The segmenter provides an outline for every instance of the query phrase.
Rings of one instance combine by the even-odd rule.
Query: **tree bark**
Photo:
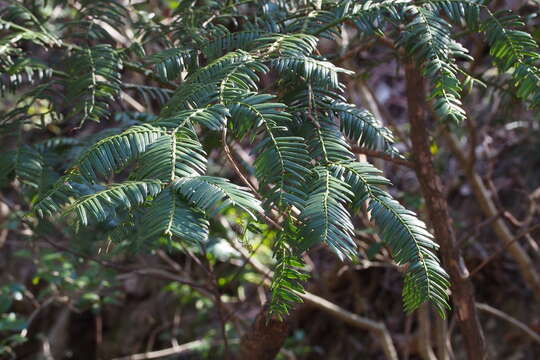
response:
[[[418,68],[410,62],[405,65],[408,112],[411,129],[411,136],[413,155],[415,162],[415,168],[422,194],[425,199],[429,218],[432,225],[436,239],[440,246],[440,252],[443,264],[449,272],[452,292],[452,299],[457,316],[458,323],[464,339],[468,360],[483,360],[488,358],[484,335],[478,317],[475,305],[474,289],[462,256],[460,247],[456,241],[445,195],[442,188],[442,184],[434,167],[428,141],[429,137],[427,126],[427,106],[423,79]]]
[[[263,307],[257,316],[248,332],[241,338],[239,351],[237,360],[272,360],[277,356],[287,337],[288,333],[288,325],[286,320],[282,321],[268,318],[266,307]]]

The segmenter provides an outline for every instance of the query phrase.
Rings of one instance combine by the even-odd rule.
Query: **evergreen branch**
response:
[[[436,307],[442,317],[445,313],[445,309],[449,308],[447,291],[449,287],[448,276],[439,263],[434,251],[438,249],[438,245],[433,241],[433,236],[428,232],[424,223],[417,218],[415,213],[404,208],[379,186],[390,185],[389,181],[380,175],[381,172],[367,163],[350,162],[342,163],[332,164],[331,171],[338,177],[342,177],[351,187],[355,194],[354,207],[359,208],[364,201],[369,201],[368,210],[378,228],[382,238],[391,248],[394,260],[401,265],[408,264],[405,276],[405,285],[403,291],[403,298],[406,311],[411,311],[417,308],[425,301],[431,301]]]
[[[175,191],[184,196],[197,207],[208,212],[210,216],[214,216],[225,208],[230,205],[238,207],[245,211],[255,219],[256,219],[255,213],[262,213],[264,212],[260,205],[260,202],[250,193],[246,189],[231,183],[227,179],[216,177],[204,176],[183,177],[173,182],[173,187]]]
[[[136,205],[140,205],[150,196],[156,196],[161,190],[161,183],[157,181],[148,180],[150,181],[128,181],[118,184],[114,184],[101,191],[80,198],[71,205],[65,210],[64,214],[76,213],[81,224],[85,226],[89,225],[89,216],[100,222],[104,221],[112,216],[117,208],[129,209]]]
[[[299,246],[299,250],[306,250],[320,243],[326,243],[341,258],[351,258],[355,257],[357,252],[356,245],[353,239],[354,233],[354,227],[351,222],[350,215],[345,206],[350,203],[354,195],[348,184],[333,176],[327,168],[319,167],[314,169],[315,178],[311,182],[310,190],[306,204],[300,216],[303,225],[301,230],[302,242]]]

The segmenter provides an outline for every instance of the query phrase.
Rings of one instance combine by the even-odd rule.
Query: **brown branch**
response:
[[[123,357],[115,358],[112,360],[142,360],[155,359],[173,356],[173,355],[180,356],[187,355],[207,346],[208,345],[218,345],[222,343],[218,341],[210,342],[210,343],[206,340],[196,340],[184,344],[165,349],[154,351],[136,354],[131,355]],[[234,340],[234,343],[238,343],[238,340]]]
[[[260,199],[260,195],[259,195],[257,190],[246,177],[233,157],[227,142],[227,129],[225,126],[222,133],[222,143],[226,157],[232,165],[235,172],[249,189],[253,192],[256,197]]]
[[[411,139],[416,173],[422,194],[426,202],[427,213],[434,230],[435,238],[440,245],[440,253],[444,264],[449,273],[452,290],[452,299],[457,312],[457,319],[465,341],[465,349],[470,360],[484,360],[488,358],[486,343],[474,304],[475,300],[474,288],[464,261],[459,244],[456,240],[445,194],[443,190],[442,183],[433,163],[432,155],[429,148],[428,115],[424,81],[420,70],[410,59],[405,65],[406,88],[409,120],[411,127]]]
[[[489,218],[494,218],[492,224],[494,232],[503,244],[503,248],[479,265],[473,272],[476,273],[497,255],[502,250],[507,249],[510,255],[517,264],[520,272],[525,282],[534,295],[537,300],[540,301],[540,277],[536,269],[532,260],[525,250],[516,240],[516,236],[513,235],[505,221],[499,216],[500,210],[495,204],[493,197],[495,192],[490,193],[479,174],[474,171],[474,166],[470,166],[465,153],[462,149],[456,137],[447,131],[443,131],[450,148],[452,152],[457,159],[467,178],[473,190],[474,195],[484,215]],[[518,239],[528,234],[527,229],[525,232],[517,237]]]
[[[516,236],[511,240],[507,242],[502,246],[475,268],[471,271],[470,276],[472,277],[493,260],[498,256],[505,250],[514,243],[522,238],[539,229],[540,229],[540,224],[537,224],[525,230]]]
[[[437,316],[435,319],[435,344],[437,352],[437,360],[449,360],[454,358],[451,346],[447,320]]]
[[[484,303],[476,303],[476,307],[480,310],[495,316],[507,322],[521,330],[526,334],[534,341],[540,345],[540,335],[525,324],[524,323],[505,313],[504,312]]]
[[[258,199],[262,198],[255,187],[251,183],[244,174],[235,160],[230,150],[229,146],[227,142],[227,129],[225,126],[222,135],[222,143],[224,150],[226,156],[233,168],[233,169],[237,175],[242,181],[253,193]],[[283,228],[278,222],[271,218],[267,215],[263,213],[258,213],[268,224],[281,231]]]
[[[333,303],[321,297],[306,291],[304,294],[298,294],[304,301],[306,303],[352,326],[365,330],[373,332],[376,336],[377,340],[379,341],[385,355],[388,360],[398,360],[397,353],[390,334],[384,323],[369,319],[348,311]]]
[[[423,360],[438,360],[433,350],[431,338],[432,332],[430,314],[430,310],[427,303],[425,303],[420,306],[417,313],[418,319],[418,343],[420,355]]]

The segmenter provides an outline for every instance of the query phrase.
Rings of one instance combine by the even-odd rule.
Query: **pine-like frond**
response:
[[[246,122],[260,126],[258,133],[262,138],[253,150],[256,155],[255,166],[255,174],[259,180],[262,190],[266,196],[268,205],[272,204],[281,208],[291,206],[302,208],[306,197],[304,186],[309,170],[311,157],[310,159],[304,139],[298,136],[286,136],[286,124],[291,121],[289,114],[283,111],[276,110],[285,106],[279,103],[266,102],[273,99],[271,95],[258,94],[246,99],[231,111],[233,119],[237,116],[243,115],[247,118]]]
[[[264,193],[267,198],[269,203],[279,207],[294,206],[298,208],[303,208],[305,200],[307,196],[305,192],[304,185],[309,172],[310,162],[311,159],[309,155],[303,137],[281,136],[277,136],[274,129],[271,128],[267,129],[267,137],[258,144],[254,151],[258,155],[255,162],[256,174]]]
[[[132,127],[125,131],[119,134],[104,138],[93,145],[84,152],[74,166],[72,170],[79,171],[90,182],[96,181],[98,174],[104,177],[108,176],[124,167],[138,155],[146,150],[148,146],[157,140],[166,133],[166,129],[160,128],[149,124],[145,124]]]
[[[249,51],[257,44],[256,40],[263,35],[263,32],[259,30],[248,30],[231,33],[226,27],[216,27],[209,40],[205,39],[197,39],[203,55],[210,61],[218,58],[229,52],[237,50],[242,50]]]
[[[29,184],[34,188],[39,188],[40,192],[46,192],[47,188],[59,178],[61,173],[67,169],[68,164],[76,158],[82,149],[86,147],[88,142],[93,142],[94,136],[91,136],[83,140],[75,137],[63,137],[59,136],[46,139],[30,145],[19,146],[12,159],[17,164],[19,181]],[[43,103],[37,102],[34,104],[19,108],[20,111],[26,113],[16,120],[22,122],[18,124],[14,124],[20,132],[23,123],[30,129],[37,121],[41,120],[43,129],[50,129],[54,132],[56,127],[55,122],[59,120],[52,116],[54,110],[50,103],[46,101],[44,96]],[[34,97],[34,100],[40,99],[39,91],[37,92],[29,91],[29,97]],[[8,130],[10,125],[1,124],[2,130]],[[33,118],[35,111],[37,119]],[[48,85],[46,84],[37,86],[40,87]],[[24,116],[28,113],[28,117]]]
[[[210,216],[214,216],[224,209],[230,206],[235,206],[240,208],[248,213],[255,219],[257,218],[255,214],[264,212],[260,205],[260,202],[250,193],[248,189],[231,183],[225,178],[206,176],[183,177],[176,180],[173,185],[174,190],[183,196],[199,208],[207,212]]]
[[[135,92],[144,99],[146,104],[150,104],[154,101],[156,101],[162,106],[166,104],[172,96],[173,92],[172,90],[166,89],[161,87],[144,85],[136,84],[127,84],[125,83],[121,86],[126,90],[131,90]]]
[[[145,61],[153,65],[154,70],[162,80],[171,81],[177,79],[181,72],[187,70],[195,59],[196,54],[190,49],[187,50],[183,48],[169,48],[147,57]]]
[[[0,59],[0,63],[9,62],[8,55],[20,54],[19,49],[15,46],[20,41],[29,41],[40,46],[56,46],[62,44],[61,40],[50,31],[36,18],[34,14],[21,3],[17,2],[12,2],[0,10],[0,30],[13,32],[2,37],[0,40],[0,55],[4,55]]]
[[[175,90],[167,104],[163,107],[162,107],[160,115],[162,117],[168,117],[179,111],[192,108],[201,108],[216,102],[218,98],[217,88],[218,86],[216,82],[185,82]]]
[[[79,140],[71,138],[53,138],[31,146],[27,145],[21,146],[13,153],[11,160],[13,168],[16,176],[21,183],[39,192],[50,187],[56,181],[59,176],[55,170],[69,158],[67,152],[81,145]]]
[[[520,30],[526,25],[519,16],[505,10],[493,13],[481,0],[433,0],[424,6],[433,10],[443,11],[456,23],[464,22],[468,29],[484,34],[490,46],[490,54],[493,58],[495,63],[501,72],[506,72],[512,69],[512,79],[516,88],[516,96],[528,101],[532,108],[540,108],[540,67],[536,64],[540,56],[538,52],[539,47],[536,41],[528,32]]]
[[[384,29],[385,24],[389,22],[400,22],[405,18],[406,12],[410,4],[410,0],[388,0],[368,1],[361,3],[350,0],[345,2],[345,4],[350,4],[350,10],[346,12],[346,13],[355,24],[358,29],[364,33],[369,34],[380,32]]]
[[[81,197],[65,210],[65,214],[76,214],[79,222],[86,227],[91,220],[99,222],[104,221],[113,215],[117,208],[129,209],[136,205],[140,205],[150,196],[156,196],[161,190],[162,182],[149,180],[147,181],[126,181],[122,183],[109,185],[104,189],[96,193]]]
[[[3,131],[25,124],[71,119],[100,121],[114,112],[115,126],[95,132],[82,142],[57,140],[16,150],[11,161],[0,161],[0,169],[17,176],[29,191],[34,210],[43,217],[65,211],[84,226],[105,221],[126,244],[164,239],[198,246],[208,240],[209,226],[207,217],[234,206],[256,218],[265,211],[277,210],[282,228],[273,247],[276,261],[270,312],[282,317],[296,301],[306,278],[301,257],[303,250],[325,243],[342,258],[354,258],[358,253],[349,209],[358,210],[368,202],[370,215],[398,264],[407,265],[403,295],[407,312],[430,299],[441,313],[447,306],[447,276],[434,255],[437,246],[423,223],[381,189],[391,184],[371,165],[356,162],[349,143],[396,156],[393,135],[368,112],[348,104],[340,77],[352,73],[329,62],[316,50],[320,37],[339,37],[342,26],[356,25],[359,36],[403,34],[398,43],[416,60],[433,85],[432,97],[439,117],[462,119],[457,57],[468,58],[465,49],[453,39],[448,21],[467,21],[469,30],[497,33],[487,35],[496,62],[503,71],[511,71],[520,96],[535,100],[532,87],[537,86],[535,42],[519,33],[520,22],[503,14],[490,15],[485,6],[457,4],[460,0],[433,0],[417,3],[406,0],[342,1],[331,0],[313,3],[302,0],[253,2],[247,8],[244,1],[179,2],[169,23],[143,14],[131,17],[120,0],[78,0],[77,11],[65,13],[62,23],[63,39],[74,38],[77,42],[60,47],[57,53],[64,54],[66,73],[46,56],[44,65],[30,59],[27,48],[47,49],[63,44],[32,13],[16,7],[1,10],[0,28],[5,35],[0,40],[0,91],[31,87],[0,122]],[[215,148],[218,137],[205,129],[222,132],[242,145],[252,146],[254,161],[246,166],[259,183],[257,195],[220,177],[206,176],[208,158],[199,139]],[[149,108],[138,113],[122,113],[124,95],[130,95]],[[121,30],[133,19],[138,33],[119,41],[110,35]],[[140,73],[139,84],[122,83],[123,62],[127,71]],[[31,113],[38,101],[46,104],[43,113]],[[484,9],[487,19],[472,9]],[[64,165],[77,157],[70,169]],[[149,57],[144,54],[149,48],[155,53]],[[157,104],[161,114],[152,115]],[[400,31],[386,31],[392,26]]]
[[[328,82],[330,86],[336,89],[340,87],[338,76],[339,73],[350,74],[353,72],[336,66],[330,62],[316,59],[311,57],[299,55],[285,55],[271,60],[270,62],[271,66],[281,72],[286,73],[292,71],[299,76],[303,76],[307,81],[314,80],[319,80],[323,79]]]
[[[162,109],[161,116],[165,117],[170,116],[175,112],[182,109],[193,108],[201,108],[217,101],[223,104],[227,104],[233,101],[240,95],[243,95],[248,92],[257,90],[257,83],[259,80],[258,73],[265,73],[269,70],[264,64],[256,59],[251,55],[242,51],[232,52],[220,58],[190,74],[183,85],[178,88],[167,105]]]
[[[538,45],[529,33],[515,29],[526,26],[519,16],[514,15],[507,11],[502,11],[493,14],[484,22],[486,36],[490,46],[490,53],[497,61],[501,71],[506,71],[517,64],[525,61],[537,60],[540,56],[536,52],[538,49]]]
[[[97,192],[103,190],[103,185],[93,184],[86,181],[81,176],[74,174],[67,174],[56,181],[47,191],[43,191],[41,196],[34,199],[31,204],[32,206],[32,210],[40,217],[59,215],[63,210],[63,208],[77,199]]]
[[[283,80],[283,87],[285,92],[282,99],[288,104],[291,111],[302,114],[311,109],[317,109],[324,110],[330,108],[332,104],[347,102],[343,94],[345,87],[342,83],[338,89],[333,88],[325,79],[318,79],[307,82],[299,82],[297,78],[291,77],[291,78]]]
[[[444,13],[453,22],[457,24],[465,23],[468,29],[472,31],[479,31],[482,24],[481,16],[482,10],[484,10],[483,0],[431,0],[421,5],[432,12],[437,12]]]
[[[16,153],[16,158],[14,167],[17,178],[24,184],[36,189],[40,189],[45,186],[44,182],[45,166],[41,153],[35,149],[29,146],[21,146]]]
[[[249,96],[250,93],[258,89],[257,83],[260,81],[258,73],[265,73],[269,70],[263,63],[257,60],[253,60],[245,63],[239,63],[229,68],[227,73],[220,81],[218,85],[218,99],[221,104],[228,104],[233,103],[242,97]]]
[[[0,60],[0,96],[5,96],[5,92],[14,92],[26,85],[34,85],[47,79],[50,79],[53,73],[52,69],[46,65],[36,60],[27,58],[15,60],[6,67],[3,67]],[[0,39],[0,47],[2,46]]]
[[[345,103],[335,103],[329,104],[328,108],[339,120],[342,132],[356,145],[366,148],[381,151],[391,155],[396,155],[398,152],[394,145],[394,138],[391,130],[386,127],[367,110],[358,108],[353,105]]]
[[[4,8],[0,9],[0,30],[3,34],[0,38],[0,96],[4,96],[6,92],[14,92],[21,89],[24,85],[35,85],[40,82],[51,77],[53,73],[52,68],[37,59],[26,56],[25,49],[31,45],[38,48],[45,48],[59,46],[62,42],[43,25],[22,3],[14,2],[10,4],[6,4]]]
[[[75,50],[73,54],[68,60],[69,72],[69,77],[65,80],[67,100],[73,107],[70,115],[77,118],[78,122],[82,125],[86,120],[90,120],[98,122],[102,119],[108,117],[110,113],[109,108],[111,103],[116,97],[120,91],[121,87],[121,79],[120,71],[122,67],[122,63],[116,52],[110,45],[102,44],[89,48]]]
[[[335,176],[325,167],[318,167],[313,170],[314,176],[310,183],[308,198],[305,206],[300,215],[303,225],[301,230],[302,242],[299,247],[302,251],[310,248],[317,244],[324,243],[337,253],[340,258],[354,258],[357,253],[357,247],[353,239],[354,233],[354,227],[351,221],[351,217],[346,207],[351,201],[354,195],[349,185]]]
[[[106,41],[110,42],[114,40],[103,24],[105,24],[114,29],[121,29],[129,18],[127,9],[118,0],[80,0],[80,8],[77,13],[77,18],[65,25],[71,36],[91,40]]]
[[[59,91],[60,83],[58,80],[52,79],[42,83],[35,84],[22,94],[18,94],[19,98],[14,107],[0,116],[0,132],[8,134],[17,131],[24,124],[31,128],[37,128],[44,127],[46,123],[63,121],[64,117],[57,107],[56,102],[65,100],[64,95]]]
[[[271,300],[269,306],[269,311],[270,315],[275,315],[282,319],[288,314],[293,304],[302,302],[302,299],[297,294],[304,293],[304,289],[302,285],[310,276],[303,270],[304,264],[302,259],[296,246],[299,243],[300,237],[298,230],[290,216],[285,219],[283,230],[279,232],[278,236],[273,247],[274,256],[276,263],[273,268],[274,272],[270,289],[272,294]]]
[[[364,34],[371,35],[375,33],[381,33],[387,23],[392,22],[397,22],[403,19],[407,8],[411,3],[407,0],[381,0],[361,2],[350,0],[331,3],[328,9],[312,10],[303,18],[293,20],[288,28],[295,31],[308,32],[322,37],[331,38],[337,38],[340,34],[339,27],[346,22],[351,22],[355,24],[358,30]]]
[[[241,50],[231,52],[213,61],[209,64],[197,70],[188,76],[187,81],[192,82],[208,83],[209,82],[216,82],[222,79],[239,65],[255,62],[256,59],[251,54]]]
[[[228,125],[239,138],[243,137],[247,131],[258,128],[263,125],[272,123],[271,127],[275,127],[279,124],[284,130],[283,124],[286,124],[290,119],[290,114],[280,109],[287,107],[281,103],[270,102],[275,96],[267,94],[246,93],[244,97],[228,105],[231,118]]]
[[[507,71],[513,67],[512,79],[516,88],[516,95],[520,98],[530,101],[533,108],[540,109],[540,68],[537,64],[540,57],[538,44],[529,33],[518,29],[524,27],[524,24],[520,17],[504,11],[489,15],[491,15],[485,22],[482,28],[490,45],[490,54],[494,59],[501,72]]]
[[[254,42],[255,47],[252,51],[266,58],[271,58],[285,56],[297,56],[299,55],[308,56],[314,52],[317,46],[318,41],[317,37],[308,34],[298,33],[291,34],[268,34],[260,37]]]
[[[153,124],[156,126],[160,126],[172,129],[178,129],[185,126],[198,123],[208,128],[208,129],[218,131],[223,129],[227,121],[227,118],[230,114],[228,109],[223,104],[217,104],[209,106],[190,110],[180,110],[172,113],[166,117],[162,117]]]
[[[188,127],[183,127],[168,134],[164,135],[150,145],[146,151],[141,155],[138,163],[138,167],[134,175],[138,179],[158,179],[166,182],[170,182],[181,177],[202,175],[206,173],[207,160],[207,156],[194,131]]]
[[[452,33],[450,24],[436,13],[420,7],[410,7],[409,11],[413,14],[413,18],[407,25],[398,43],[405,48],[408,54],[413,56],[422,63],[424,76],[432,80],[433,88],[431,95],[434,101],[434,110],[441,119],[449,118],[455,121],[462,121],[466,115],[460,100],[461,84],[457,76],[458,68],[455,62],[455,57],[469,58],[465,49],[451,38]]]
[[[294,33],[307,33],[316,34],[321,37],[329,39],[333,39],[340,36],[340,32],[336,26],[332,25],[344,18],[345,14],[350,7],[347,3],[343,5],[339,4],[336,7],[328,10],[322,9],[311,9],[305,13],[305,16],[292,19],[290,21],[286,26],[287,31]]]
[[[193,245],[199,245],[205,243],[208,237],[208,222],[204,217],[203,213],[194,209],[185,202],[173,189],[169,187],[163,190],[152,202],[141,217],[141,222],[138,227],[138,231],[137,237],[142,241],[146,241],[158,238],[162,236],[170,238],[177,237],[181,240]]]
[[[319,117],[316,119],[309,119],[312,121],[304,121],[304,132],[309,148],[311,156],[316,159],[324,163],[354,159],[354,154],[352,153],[349,145],[340,131],[336,123],[325,117]]]
[[[350,162],[334,163],[330,169],[335,176],[343,179],[353,189],[355,196],[354,204],[359,207],[364,200],[369,202],[368,210],[372,219],[377,226],[382,239],[391,248],[393,257],[396,263],[403,265],[408,264],[403,292],[403,298],[406,311],[411,311],[419,307],[423,302],[428,301],[433,303],[442,317],[448,306],[448,276],[440,264],[435,254],[438,246],[433,240],[433,236],[428,232],[425,224],[417,218],[415,213],[406,209],[378,186],[390,185],[388,180],[381,176],[381,172],[368,163]]]

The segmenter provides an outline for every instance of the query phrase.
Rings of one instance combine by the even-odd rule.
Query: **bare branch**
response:
[[[115,358],[112,360],[140,360],[155,359],[167,357],[175,355],[177,356],[190,354],[198,350],[207,346],[218,345],[222,343],[219,341],[210,342],[206,340],[199,339],[199,340],[192,341],[184,344],[169,348],[160,350],[136,354],[131,355],[123,357]],[[238,339],[230,341],[234,343],[238,343]]]
[[[487,304],[481,303],[476,303],[476,307],[480,310],[484,312],[488,313],[505,321],[516,327],[521,330],[526,334],[534,341],[540,345],[540,335],[533,330],[522,322],[509,315],[504,312],[493,307]]]

